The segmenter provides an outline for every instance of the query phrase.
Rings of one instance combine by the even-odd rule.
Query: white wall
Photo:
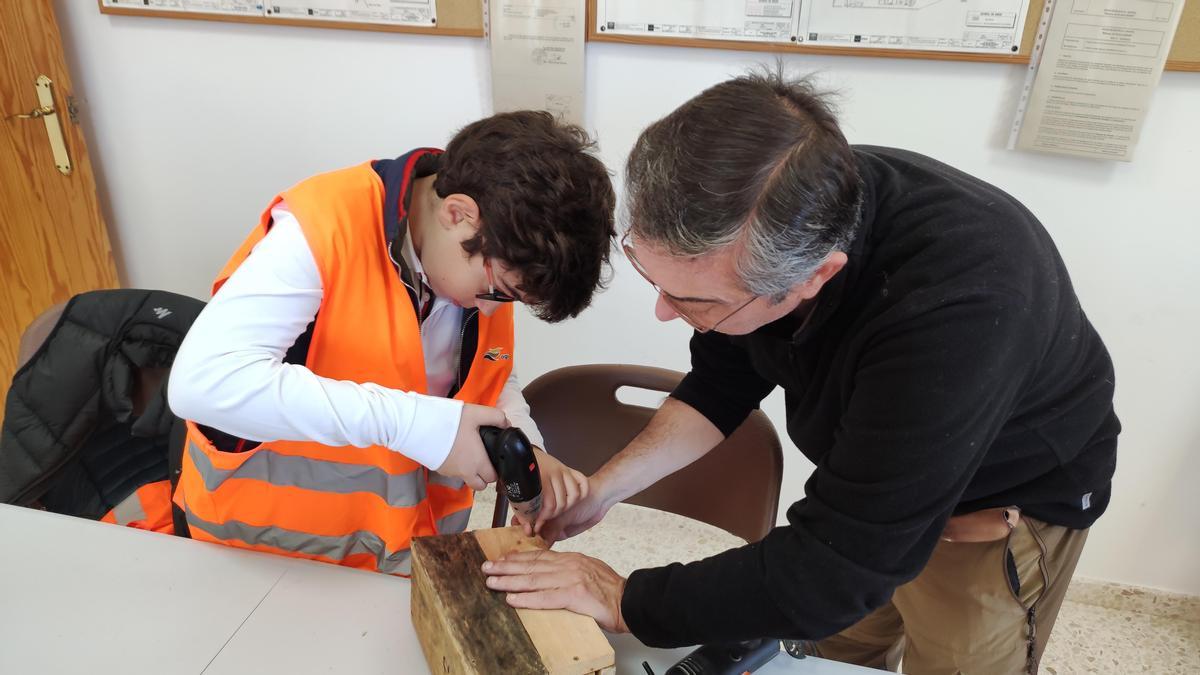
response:
[[[165,288],[205,298],[208,283],[276,191],[310,174],[424,145],[443,145],[456,128],[485,114],[486,54],[481,40],[106,16],[91,2],[58,0],[57,5],[110,224],[126,286]],[[1062,249],[1083,303],[1113,353],[1118,373],[1118,410],[1124,423],[1113,505],[1093,531],[1079,571],[1090,577],[1200,594],[1200,317],[1200,219],[1193,203],[1200,188],[1200,74],[1165,73],[1134,164],[1116,164],[1007,152],[1001,147],[1024,69],[1004,65],[845,57],[788,58],[795,69],[822,71],[824,82],[843,91],[844,128],[852,142],[894,145],[929,154],[1006,188],[1039,215]],[[599,135],[603,157],[616,171],[642,127],[710,85],[765,57],[748,53],[593,44],[588,46],[587,126]],[[687,369],[686,328],[680,324],[661,325],[652,316],[653,291],[619,258],[612,286],[581,319],[553,327],[522,316],[520,374],[526,381],[557,366],[587,362],[632,362]],[[784,504],[799,498],[810,466],[788,442]],[[782,430],[782,397],[776,393],[765,407]]]

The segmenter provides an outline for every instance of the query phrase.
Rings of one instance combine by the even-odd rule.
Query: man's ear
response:
[[[480,214],[478,205],[472,197],[459,193],[454,193],[443,199],[439,207],[439,222],[445,229],[452,230],[462,227],[468,227],[472,235],[478,230],[480,221]]]
[[[834,251],[827,258],[814,272],[807,281],[799,286],[801,300],[807,300],[816,296],[827,282],[837,274],[846,265],[848,258],[844,252]]]

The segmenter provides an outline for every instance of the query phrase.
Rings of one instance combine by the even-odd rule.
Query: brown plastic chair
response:
[[[729,437],[697,461],[625,501],[632,504],[658,509],[711,524],[750,542],[761,540],[775,524],[782,477],[782,453],[779,438],[765,414],[758,409]],[[523,390],[548,449],[567,465],[590,475],[624,447],[646,426],[656,409],[623,403],[616,398],[618,388],[631,387],[669,394],[682,379],[683,373],[660,368],[630,365],[585,365],[560,368],[538,377]]]
[[[65,310],[67,303],[63,302],[55,305],[46,310],[36,317],[26,328],[20,338],[18,345],[18,356],[16,368],[18,370],[26,364],[35,354],[52,332]]]

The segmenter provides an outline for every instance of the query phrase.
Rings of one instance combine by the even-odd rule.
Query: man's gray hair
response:
[[[818,93],[808,79],[788,80],[780,67],[771,72],[765,69],[713,86],[643,131],[629,157],[626,169],[627,209],[633,235],[679,256],[701,256],[738,242],[743,247],[735,265],[745,289],[778,302],[797,284],[806,281],[834,250],[846,250],[856,231],[863,196],[855,157],[839,128],[827,95]]]

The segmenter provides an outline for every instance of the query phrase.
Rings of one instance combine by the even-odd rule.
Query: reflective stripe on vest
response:
[[[190,438],[187,442],[187,450],[208,490],[213,492],[229,479],[244,479],[261,481],[272,485],[343,494],[366,493],[376,495],[391,507],[405,508],[419,505],[426,497],[426,481],[423,468],[400,474],[391,474],[376,466],[326,461],[278,453],[261,446],[237,468],[228,470],[215,468],[210,459]]]
[[[127,526],[133,522],[145,520],[147,515],[142,505],[141,500],[136,491],[112,509],[112,513],[115,524],[122,526]]]
[[[436,526],[440,534],[455,534],[465,531],[469,521],[472,509],[468,508],[451,514],[436,521]]]
[[[231,521],[221,524],[208,522],[198,517],[185,505],[184,510],[190,527],[194,530],[200,530],[219,540],[225,541],[236,540],[251,545],[263,545],[340,562],[354,554],[371,554],[375,559],[376,570],[390,574],[407,575],[411,573],[409,548],[391,552],[387,551],[385,543],[372,532],[362,530],[342,536],[329,536],[295,531],[275,526],[254,526],[238,521]],[[471,512],[469,508],[445,517],[437,522],[438,531],[446,534],[462,532],[467,526]]]
[[[445,476],[436,472],[430,472],[429,481],[432,484],[448,487],[456,490],[465,486],[465,481],[458,479]]]
[[[410,574],[410,551],[406,549],[392,552],[386,550],[385,542],[373,533],[361,530],[343,536],[329,536],[295,531],[275,526],[254,526],[235,520],[224,523],[211,523],[200,518],[185,506],[186,517],[193,532],[200,530],[219,540],[227,541],[236,540],[251,545],[265,545],[280,549],[308,555],[326,558],[339,563],[354,554],[369,554],[374,556],[376,569],[388,574]]]
[[[170,481],[164,480],[144,484],[131,493],[106,514],[100,518],[100,522],[169,534],[174,534],[174,528],[171,509],[171,490]]]

